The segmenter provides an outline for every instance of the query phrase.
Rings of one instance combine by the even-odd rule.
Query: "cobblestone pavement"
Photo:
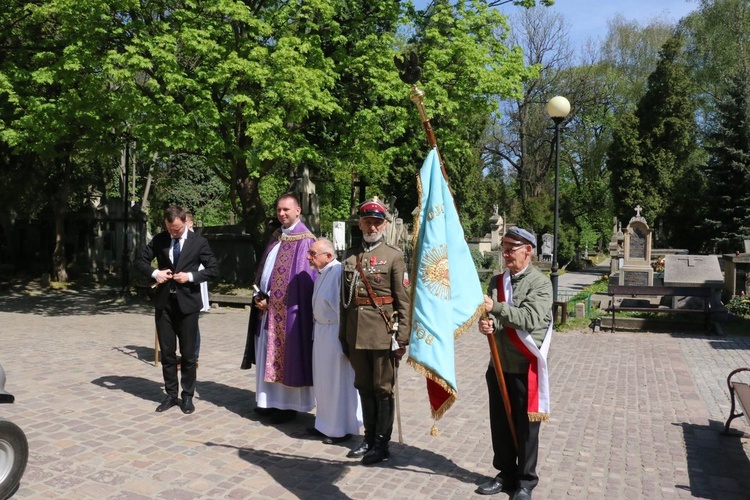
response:
[[[0,406],[1,415],[22,426],[30,442],[30,460],[16,498],[47,499],[394,498],[462,499],[476,497],[472,490],[492,472],[484,373],[489,355],[485,338],[473,330],[456,341],[459,400],[438,423],[439,435],[433,438],[424,381],[409,365],[400,369],[400,393],[403,445],[394,437],[390,462],[368,467],[344,456],[359,440],[328,446],[306,435],[305,429],[313,425],[314,414],[305,414],[293,422],[272,427],[254,414],[254,371],[240,371],[248,311],[228,308],[214,309],[201,318],[202,346],[194,415],[183,415],[177,407],[161,415],[153,411],[163,397],[161,370],[153,366],[153,315],[148,303],[116,301],[114,291],[48,292],[13,290],[0,295],[0,360],[8,375],[7,389],[16,396],[16,404]],[[750,365],[750,338],[726,338],[654,333],[556,332],[551,351],[552,419],[542,427],[537,499],[668,499],[677,498],[750,499],[749,436],[722,437],[719,433],[730,409],[725,379],[733,368]],[[736,419],[732,427],[750,433],[745,420]]]

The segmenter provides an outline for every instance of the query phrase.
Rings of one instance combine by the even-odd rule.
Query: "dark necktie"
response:
[[[173,241],[173,266],[177,266],[178,261],[180,254],[180,238],[174,238]]]

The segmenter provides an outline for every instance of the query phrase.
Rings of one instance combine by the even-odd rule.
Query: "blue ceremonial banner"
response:
[[[443,175],[437,149],[433,148],[427,157],[420,171],[418,182],[419,201],[418,215],[415,219],[414,242],[411,330],[408,363],[427,378],[427,387],[433,418],[437,420],[451,407],[458,395],[455,370],[454,341],[476,322],[483,311],[484,296],[447,181]]]

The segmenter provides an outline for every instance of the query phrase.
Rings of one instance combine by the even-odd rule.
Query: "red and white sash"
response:
[[[504,326],[506,332],[516,348],[522,353],[529,363],[528,378],[528,406],[527,410],[529,421],[536,422],[549,421],[550,402],[547,357],[552,334],[553,325],[551,320],[540,349],[527,331],[515,329],[509,326]],[[507,303],[513,307],[510,271],[506,270],[502,276],[502,281],[497,283],[498,301]]]

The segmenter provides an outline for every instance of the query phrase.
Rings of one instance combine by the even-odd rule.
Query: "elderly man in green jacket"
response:
[[[538,482],[536,471],[540,423],[549,419],[549,386],[546,361],[552,330],[552,310],[553,294],[550,280],[530,263],[537,241],[532,232],[513,226],[502,238],[502,253],[506,269],[504,273],[491,279],[485,299],[485,311],[489,315],[479,321],[480,333],[494,336],[502,366],[505,390],[500,387],[495,369],[492,363],[486,372],[489,400],[491,432],[494,455],[493,466],[500,471],[495,477],[480,485],[475,492],[484,495],[492,495],[502,491],[512,493],[512,500],[527,500],[531,498],[531,492]],[[507,393],[512,417],[508,418],[503,400],[503,393]]]

